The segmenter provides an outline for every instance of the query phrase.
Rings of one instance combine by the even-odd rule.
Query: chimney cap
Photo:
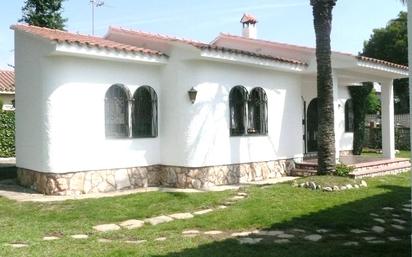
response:
[[[258,22],[255,16],[251,14],[245,13],[244,14],[240,22],[244,24],[256,24]]]

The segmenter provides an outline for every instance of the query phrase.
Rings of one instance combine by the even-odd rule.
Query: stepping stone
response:
[[[410,208],[412,207],[412,205],[410,204],[404,204],[403,207]]]
[[[28,247],[28,244],[20,243],[13,243],[9,244],[6,244],[14,248],[23,248]]]
[[[293,232],[303,233],[307,232],[305,230],[301,229],[292,229]]]
[[[385,222],[385,220],[380,218],[374,218],[373,220],[382,224],[386,223]]]
[[[216,235],[221,234],[224,232],[217,230],[213,230],[211,231],[207,231],[203,233],[206,235]]]
[[[380,226],[374,226],[370,229],[373,231],[377,233],[382,233],[386,230],[382,227]]]
[[[86,239],[90,236],[83,234],[77,234],[75,235],[71,235],[71,238],[76,239]]]
[[[318,240],[322,239],[322,236],[318,234],[313,234],[303,237],[307,240],[315,242],[320,241]]]
[[[369,241],[376,239],[376,237],[363,237],[364,240]]]
[[[393,242],[398,241],[402,240],[396,237],[388,237],[388,240]]]
[[[247,232],[240,232],[232,233],[231,236],[234,237],[243,237],[251,235],[253,232],[249,231],[245,231]]]
[[[128,220],[127,220],[119,224],[122,227],[129,229],[134,229],[142,227],[144,225],[144,221],[140,220],[132,219]]]
[[[316,231],[319,233],[326,233],[330,231],[327,229],[317,229]]]
[[[198,234],[201,232],[198,230],[186,230],[182,232],[183,235],[194,234]]]
[[[405,224],[407,222],[404,220],[395,218],[393,219],[391,220],[393,221],[401,224]]]
[[[411,209],[403,208],[402,210],[407,212],[411,212]]]
[[[140,244],[145,242],[148,240],[127,240],[123,242],[126,242],[124,243],[131,244]]]
[[[400,215],[396,214],[392,214],[392,216],[397,218],[402,217]]]
[[[198,236],[198,234],[186,234],[182,236],[185,237],[190,238]]]
[[[395,224],[391,224],[392,227],[400,230],[404,230],[406,228],[403,226]]]
[[[243,192],[240,192],[236,194],[239,196],[243,196],[244,197],[248,196],[248,194]]]
[[[238,240],[240,244],[255,244],[259,243],[262,239],[263,238],[251,238],[247,237],[245,238],[239,238]]]
[[[372,241],[368,241],[368,243],[375,244],[382,244],[386,242],[383,240],[370,240]]]
[[[291,234],[279,234],[277,237],[281,238],[286,239],[294,238],[295,236]]]
[[[160,237],[153,240],[157,241],[164,241],[168,238],[164,237]]]
[[[370,215],[375,217],[379,217],[379,215],[375,213],[370,213]]]
[[[235,202],[227,201],[223,203],[225,206],[230,206],[235,204]]]
[[[235,201],[242,200],[246,197],[242,196],[233,196],[235,197],[231,197],[229,200]]]
[[[120,226],[119,226],[115,224],[104,224],[100,225],[92,226],[94,227],[92,228],[100,232],[105,232],[119,230],[121,229]]]
[[[275,239],[274,242],[275,243],[279,244],[290,243],[290,240],[288,239]]]
[[[260,231],[257,233],[256,234],[263,236],[277,236],[285,233],[283,232],[285,231],[275,230],[271,230],[267,231],[263,230],[264,231]]]
[[[108,243],[112,242],[112,240],[103,238],[99,239],[98,238],[98,242],[103,243]]]
[[[395,209],[391,207],[384,207],[381,209],[386,210],[388,210],[391,211]]]
[[[228,207],[225,205],[220,205],[216,208],[220,209],[224,209]]]
[[[172,217],[161,215],[163,216],[159,216],[145,219],[144,222],[147,223],[151,224],[152,225],[157,225],[162,223],[166,223],[174,220],[172,219],[174,218],[170,218]]]
[[[359,229],[351,229],[350,232],[353,233],[357,234],[366,233],[367,231]]]
[[[180,220],[193,218],[194,216],[190,213],[174,213],[176,214],[167,215],[170,217],[174,219]]]
[[[357,246],[360,244],[358,242],[354,241],[350,241],[346,242],[342,245],[347,246]]]
[[[213,209],[207,209],[203,210],[197,211],[192,214],[196,215],[201,215],[209,213],[213,211]]]
[[[44,241],[49,241],[61,239],[59,237],[53,236],[46,236],[44,237],[43,238]]]

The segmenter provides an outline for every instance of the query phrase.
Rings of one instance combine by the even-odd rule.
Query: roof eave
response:
[[[129,52],[107,48],[90,47],[86,45],[63,42],[59,42],[56,44],[56,48],[52,55],[65,55],[96,59],[102,59],[115,61],[144,63],[159,64],[159,65],[168,63],[168,57],[165,55],[158,55],[139,52],[137,51],[133,52]]]
[[[229,63],[233,63],[246,65],[258,67],[262,67],[277,70],[281,70],[291,72],[304,72],[308,66],[304,64],[295,63],[265,58],[261,58],[256,56],[251,56],[237,53],[225,52],[213,49],[201,49],[200,56],[204,59]]]

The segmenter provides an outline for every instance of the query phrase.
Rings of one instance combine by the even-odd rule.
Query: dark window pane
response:
[[[248,94],[246,89],[241,86],[235,86],[230,92],[229,96],[230,116],[230,135],[244,135],[246,132],[246,128],[245,123],[247,119],[246,117],[247,113],[246,111]]]
[[[107,138],[124,138],[128,137],[129,133],[128,116],[128,96],[125,88],[120,85],[113,85],[107,90],[105,97],[105,133]]]
[[[345,132],[353,132],[354,130],[354,121],[353,104],[352,99],[348,99],[345,104]]]
[[[249,134],[267,134],[268,130],[267,125],[267,97],[265,91],[261,88],[254,88],[251,92],[248,107],[249,114],[248,131]]]
[[[155,92],[151,87],[147,86],[142,86],[137,89],[134,95],[133,121],[133,137],[156,137],[158,133],[157,130],[157,96]]]

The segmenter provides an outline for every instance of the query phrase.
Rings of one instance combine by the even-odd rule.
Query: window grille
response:
[[[236,86],[232,88],[229,94],[230,118],[230,132],[231,136],[246,135],[247,109],[248,91],[242,86]]]
[[[129,136],[129,132],[128,103],[129,99],[127,89],[125,89],[123,85],[113,85],[107,90],[105,97],[105,133],[107,138],[126,138]]]
[[[265,135],[268,133],[268,129],[267,122],[268,124],[267,109],[267,96],[265,92],[262,88],[259,87],[252,89],[249,100],[248,105],[248,120],[249,118],[248,127],[248,134],[258,134]]]
[[[157,111],[158,113],[157,102],[157,96],[155,91],[151,87],[147,86],[140,86],[136,91],[134,95],[133,120],[132,130],[134,138],[149,137],[157,137],[158,133],[158,118]]]
[[[353,132],[354,130],[354,116],[353,107],[353,103],[352,99],[348,99],[345,104],[345,132]]]

